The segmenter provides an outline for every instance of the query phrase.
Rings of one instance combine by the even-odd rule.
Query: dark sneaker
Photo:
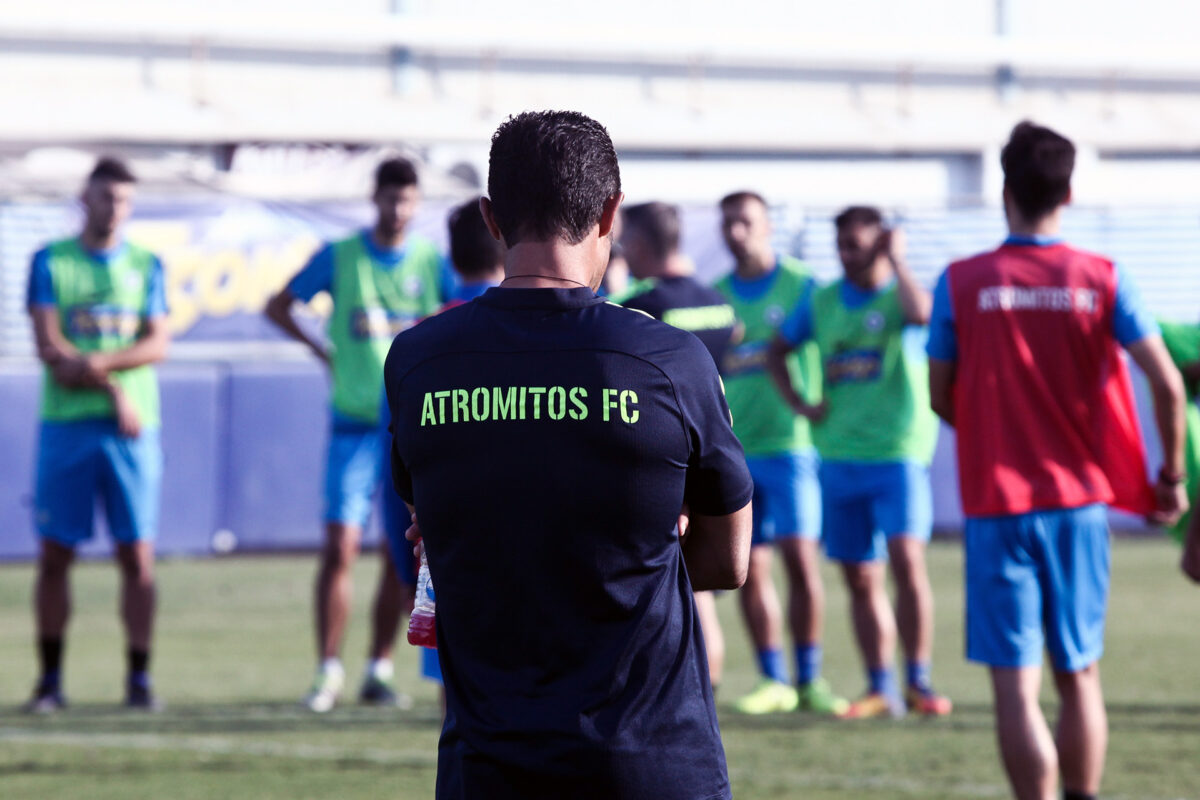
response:
[[[363,682],[359,696],[359,702],[366,705],[385,707],[411,708],[412,700],[406,695],[396,692],[389,683],[376,677],[368,677]]]
[[[65,708],[67,703],[59,687],[39,683],[35,688],[33,695],[30,700],[26,702],[22,708],[25,713],[40,715],[46,715],[55,713]]]
[[[150,687],[142,684],[128,683],[125,706],[128,709],[150,712],[158,712],[163,710],[164,706],[156,697]]]

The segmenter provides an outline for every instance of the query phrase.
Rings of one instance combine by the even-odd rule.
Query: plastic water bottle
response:
[[[435,621],[435,596],[425,553],[422,547],[414,607],[410,616],[407,634],[408,642],[412,645],[436,649],[437,643]]]

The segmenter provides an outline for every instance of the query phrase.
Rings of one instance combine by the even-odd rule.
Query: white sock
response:
[[[389,659],[370,659],[367,664],[365,672],[367,676],[382,681],[390,681],[394,675],[394,669],[393,662]]]
[[[321,674],[331,674],[344,675],[344,668],[339,658],[334,657],[324,659],[319,666],[319,670]]]

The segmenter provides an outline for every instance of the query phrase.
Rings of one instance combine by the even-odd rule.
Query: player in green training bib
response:
[[[774,253],[766,202],[754,192],[737,192],[721,200],[722,234],[735,262],[735,270],[715,285],[735,311],[741,334],[728,349],[720,367],[736,434],[743,445],[754,484],[752,549],[748,577],[738,597],[763,677],[753,692],[734,703],[742,713],[768,713],[801,708],[822,713],[841,713],[847,701],[834,695],[821,676],[824,593],[819,570],[820,504],[816,459],[806,419],[796,416],[773,388],[765,368],[767,348],[787,313],[812,291],[814,282],[807,267],[797,260]],[[782,613],[770,569],[775,548],[782,554],[789,582],[788,615],[797,665],[794,684],[789,678],[783,652]],[[807,401],[816,402],[819,392],[819,367],[814,346],[807,346],[787,360],[789,372],[809,393]]]
[[[266,305],[265,314],[289,335],[307,345],[330,369],[332,378],[331,423],[325,483],[325,533],[316,585],[316,633],[319,664],[316,679],[304,703],[315,712],[331,710],[345,683],[340,651],[351,598],[351,572],[379,483],[383,439],[379,414],[384,360],[395,335],[438,310],[446,294],[444,263],[432,243],[406,231],[420,201],[416,169],[408,160],[396,158],[381,163],[376,172],[373,199],[377,215],[374,227],[326,246]],[[373,626],[368,662],[360,695],[361,702],[379,705],[396,705],[397,697],[391,686],[393,671],[390,654],[405,606],[411,606],[413,587],[401,583],[386,546],[380,547],[383,563],[373,610]],[[322,290],[332,295],[333,309],[328,325],[328,345],[312,338],[295,320],[292,310],[295,301],[306,302]]]
[[[33,256],[27,298],[39,357],[44,364],[35,500],[35,522],[41,541],[34,600],[41,676],[27,710],[47,714],[65,706],[61,677],[63,644],[70,607],[69,569],[77,546],[93,535],[95,500],[100,496],[121,570],[121,614],[128,644],[127,707],[148,710],[159,708],[148,673],[155,610],[154,541],[158,525],[162,464],[158,384],[152,364],[165,357],[169,338],[161,261],[152,253],[122,240],[119,228],[132,211],[135,178],[124,163],[104,157],[89,175],[81,199],[85,213],[84,230],[76,237],[53,242]]]
[[[821,461],[820,475],[823,515],[823,537],[828,556],[841,563],[852,601],[854,624],[868,675],[869,690],[842,715],[849,718],[904,714],[905,707],[926,715],[949,714],[951,702],[933,690],[930,681],[933,629],[933,600],[925,563],[925,550],[932,528],[932,502],[928,469],[936,440],[937,420],[929,406],[927,361],[922,344],[932,302],[931,295],[919,286],[904,263],[901,233],[886,229],[878,209],[852,206],[836,218],[837,243],[845,277],[806,296],[789,315],[768,353],[769,370],[782,397],[797,416],[808,419]],[[823,400],[815,404],[796,391],[786,370],[786,354],[809,342],[817,346],[822,364]],[[892,667],[897,629],[907,658],[907,690],[902,700]],[[897,589],[897,612],[894,616],[886,591],[885,562],[890,558]]]

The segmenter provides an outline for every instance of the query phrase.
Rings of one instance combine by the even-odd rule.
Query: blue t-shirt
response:
[[[288,283],[287,287],[294,298],[306,303],[322,291],[329,292],[332,288],[334,265],[334,245],[330,243],[322,247]],[[385,269],[395,268],[404,260],[407,250],[405,244],[393,249],[383,249],[376,244],[370,230],[359,232],[372,259]],[[443,258],[440,271],[439,298],[442,303],[452,297],[457,284],[456,275]]]
[[[48,248],[43,248],[35,253],[31,262],[26,301],[27,307],[57,305],[49,263],[50,252]],[[167,308],[165,294],[163,266],[159,258],[155,255],[147,286],[147,302],[146,317],[150,318],[167,315]],[[123,242],[106,251],[95,251],[84,248],[85,252],[98,263],[106,267],[122,256],[127,246]]]
[[[1137,286],[1118,266],[1116,272],[1116,293],[1112,324],[1114,337],[1121,346],[1127,347],[1148,336],[1159,334],[1160,330],[1154,318],[1145,306]],[[958,361],[957,339],[947,271],[943,271],[935,288],[926,350],[929,357],[944,361]],[[1054,245],[1062,241],[1058,237],[1010,235],[1003,244],[1037,247]]]
[[[437,593],[437,635],[446,688],[447,714],[439,750],[437,797],[645,799],[728,798],[730,794],[699,624],[676,530],[677,517],[685,500],[695,514],[726,515],[748,504],[753,487],[712,359],[695,336],[599,298],[588,289],[492,289],[476,300],[434,316],[396,337],[384,370],[393,423],[392,463],[396,491],[416,508]]]

